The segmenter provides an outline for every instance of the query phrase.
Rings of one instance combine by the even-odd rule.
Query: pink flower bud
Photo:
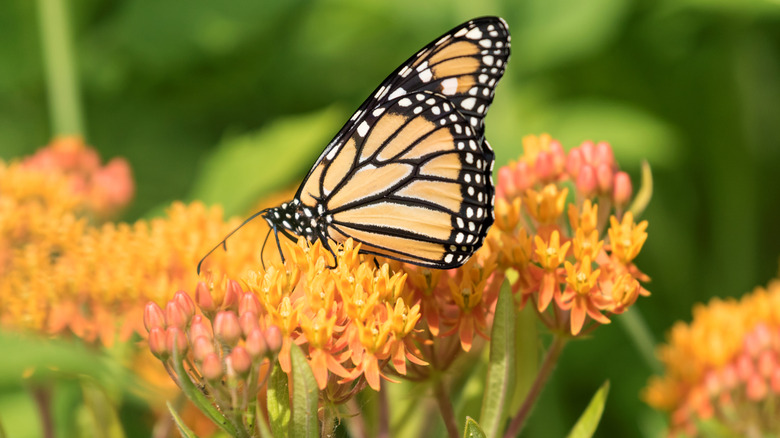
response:
[[[192,344],[193,346],[193,356],[196,361],[202,362],[207,355],[215,353],[214,345],[210,339],[204,336],[200,336],[196,338]]]
[[[241,335],[241,330],[236,313],[231,311],[220,311],[216,316],[214,322],[214,332],[216,337],[222,342],[231,346],[236,345]]]
[[[264,335],[267,347],[271,352],[275,354],[281,349],[282,343],[282,335],[280,330],[278,326],[272,325],[265,330]]]
[[[258,328],[253,330],[247,335],[246,340],[246,349],[247,351],[253,359],[257,359],[265,355],[268,349],[267,347],[265,338],[261,330]]]
[[[222,310],[237,310],[238,304],[239,299],[243,292],[239,284],[236,280],[228,280],[228,282],[222,305]]]
[[[770,384],[771,388],[774,393],[780,393],[780,367],[779,367],[774,370],[773,371],[770,380]]]
[[[165,328],[165,317],[161,308],[156,303],[152,302],[148,302],[144,309],[144,325],[147,331],[149,331],[153,328]]]
[[[213,301],[213,298],[205,282],[201,281],[196,285],[195,299],[199,308],[206,314],[211,314],[217,309]]]
[[[190,340],[192,341],[199,337],[205,337],[210,340],[213,339],[212,333],[208,324],[208,323],[200,319],[196,320],[194,318],[189,329]]]
[[[717,372],[713,370],[709,370],[706,374],[704,380],[704,385],[707,390],[708,395],[713,396],[719,393],[722,389],[720,380]]]
[[[257,297],[253,292],[247,292],[242,294],[241,298],[239,302],[239,316],[246,312],[251,312],[256,315],[260,315],[260,303]]]
[[[765,349],[759,354],[757,362],[757,368],[758,372],[762,377],[767,378],[771,377],[772,373],[774,369],[778,368],[777,360],[773,351]]]
[[[579,147],[581,151],[583,159],[585,164],[595,165],[595,146],[593,142],[589,140],[582,143]]]
[[[595,147],[595,152],[594,163],[599,164],[604,164],[608,166],[610,170],[614,169],[615,163],[614,154],[612,149],[608,142],[599,142]]]
[[[176,301],[171,300],[166,304],[165,313],[165,319],[168,326],[174,326],[182,329],[186,328],[189,323],[190,318],[188,314],[180,307]]]
[[[236,346],[231,352],[229,356],[230,364],[235,372],[241,377],[245,377],[251,369],[252,362],[249,354],[246,349],[240,346]]]
[[[219,358],[216,354],[217,353],[207,354],[203,360],[200,369],[203,376],[208,380],[213,382],[218,380],[222,378],[223,373],[222,364]]]
[[[730,363],[730,364],[725,365],[721,371],[721,380],[723,384],[726,389],[730,390],[736,387],[739,381],[735,365]]]
[[[746,383],[746,388],[745,392],[748,399],[756,401],[761,400],[767,395],[768,391],[768,387],[764,378],[756,374],[752,374],[749,378]]]
[[[551,154],[545,151],[540,151],[537,155],[535,166],[535,172],[538,179],[542,182],[548,182],[554,178],[554,169],[553,158]]]
[[[190,297],[186,292],[182,291],[178,291],[174,296],[173,301],[175,301],[180,308],[187,314],[189,318],[193,317],[195,313],[195,307],[194,303]]]
[[[176,351],[178,357],[181,359],[188,349],[188,342],[185,333],[179,328],[175,326],[171,326],[166,329],[166,347],[171,352]]]
[[[517,163],[515,171],[514,179],[515,187],[518,192],[523,192],[527,189],[532,187],[535,183],[535,177],[532,172],[528,165],[525,161],[521,161]]]
[[[163,361],[167,360],[169,356],[169,351],[166,345],[166,331],[161,327],[153,327],[149,332],[149,336],[148,340],[150,351],[159,359]]]
[[[566,155],[560,142],[556,140],[552,140],[549,146],[549,150],[552,157],[554,172],[556,177],[560,175],[564,170],[567,162]]]
[[[575,149],[570,150],[568,155],[566,159],[566,171],[568,172],[572,179],[576,179],[578,177],[580,170],[584,163],[584,161],[581,150],[577,148],[573,148]]]
[[[259,329],[259,321],[257,315],[253,312],[244,312],[239,318],[239,324],[245,337],[247,335],[255,329]]]
[[[746,353],[741,353],[736,361],[736,369],[737,375],[740,380],[744,382],[748,380],[755,372],[752,358]]]
[[[602,163],[597,165],[596,170],[596,176],[598,187],[599,192],[605,194],[612,194],[613,184],[613,173],[611,168],[606,164]]]
[[[583,195],[588,198],[592,197],[595,193],[597,188],[597,182],[594,168],[589,165],[583,165],[580,170],[575,183],[577,190]]]
[[[613,200],[616,205],[621,206],[627,205],[632,196],[632,186],[630,178],[626,172],[621,171],[614,174],[614,181]]]
[[[514,183],[514,175],[511,170],[509,166],[504,166],[499,169],[498,174],[498,183],[496,187],[496,198],[506,198],[514,196],[516,189]]]

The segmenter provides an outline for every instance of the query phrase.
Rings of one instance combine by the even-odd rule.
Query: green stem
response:
[[[451,438],[458,438],[459,436],[458,426],[456,420],[454,410],[445,387],[442,376],[439,376],[434,386],[435,396],[444,422],[449,436]]]
[[[555,333],[553,341],[546,354],[542,364],[536,377],[520,409],[512,420],[504,436],[506,438],[512,438],[517,436],[522,428],[530,412],[554,368],[562,350],[568,340],[568,338]]]
[[[655,355],[655,340],[638,309],[631,309],[616,318],[623,326],[629,336],[650,369],[656,374],[663,374],[663,367]]]
[[[39,26],[45,70],[49,109],[51,119],[53,136],[64,135],[84,135],[84,130],[79,87],[75,71],[73,46],[68,21],[66,5],[64,0],[38,0]]]

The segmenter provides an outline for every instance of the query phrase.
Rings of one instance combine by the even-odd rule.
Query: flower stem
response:
[[[458,428],[453,408],[446,389],[444,385],[443,378],[440,376],[437,380],[434,386],[434,390],[441,414],[450,438],[459,438]]]
[[[521,407],[512,420],[504,436],[506,438],[512,438],[517,436],[522,428],[530,412],[554,368],[562,350],[568,340],[567,337],[555,334],[552,343],[547,352],[537,375]]]
[[[54,436],[53,420],[51,408],[51,391],[49,388],[39,387],[33,387],[31,390],[32,394],[39,411],[41,418],[41,422],[43,434],[42,436],[46,438],[53,438]]]
[[[64,135],[84,134],[82,111],[78,81],[74,64],[74,54],[71,34],[68,24],[67,9],[66,4],[72,3],[61,0],[38,0],[39,26],[43,57],[46,71],[46,81],[53,136]]]
[[[389,428],[389,404],[387,392],[386,388],[379,391],[378,396],[378,405],[379,409],[378,416],[378,429],[377,438],[386,438],[390,437]]]

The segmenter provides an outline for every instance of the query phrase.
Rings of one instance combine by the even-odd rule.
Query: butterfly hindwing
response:
[[[341,243],[349,237],[362,242],[364,251],[427,266],[442,268],[460,265],[479,247],[492,221],[493,186],[491,176],[493,153],[450,100],[441,95],[428,92],[418,92],[391,101],[375,109],[376,119],[367,130],[358,129],[329,157],[321,162],[301,192],[302,199],[319,198],[323,200],[328,237]]]

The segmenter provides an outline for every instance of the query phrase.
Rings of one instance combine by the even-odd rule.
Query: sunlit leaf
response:
[[[176,426],[179,431],[184,438],[197,438],[194,432],[186,425],[173,407],[170,402],[166,402],[169,411],[173,418]]]
[[[471,417],[467,417],[465,427],[464,434],[464,438],[486,438],[487,436],[486,434],[477,422]]]
[[[315,438],[319,437],[318,417],[318,396],[319,392],[316,380],[306,359],[299,346],[293,345],[291,349],[292,383],[292,398],[293,402],[291,430],[291,436],[305,438]]]
[[[267,406],[269,417],[271,431],[274,437],[283,438],[289,436],[289,424],[291,417],[291,411],[288,379],[287,375],[281,368],[278,361],[276,361],[271,372],[269,379],[267,391]]]
[[[609,391],[609,381],[606,381],[598,390],[593,397],[583,413],[567,436],[567,438],[589,438],[593,436],[597,428],[602,416]]]

